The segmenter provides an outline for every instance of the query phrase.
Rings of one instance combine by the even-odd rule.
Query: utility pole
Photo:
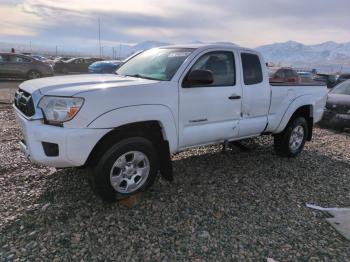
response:
[[[119,55],[118,60],[121,60],[121,44],[119,44]]]
[[[32,53],[32,48],[31,39],[30,42],[30,53]]]
[[[99,43],[99,48],[100,58],[102,58],[102,54],[101,39],[101,34],[100,21],[100,17],[98,17],[98,29]]]
[[[55,49],[56,56],[57,58],[58,52],[58,46],[56,44],[56,51]]]

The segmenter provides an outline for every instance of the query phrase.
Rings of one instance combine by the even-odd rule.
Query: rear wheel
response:
[[[303,117],[297,117],[290,122],[282,133],[274,136],[274,147],[277,154],[281,156],[288,157],[296,157],[303,150],[309,130],[308,129],[308,125],[306,119]]]
[[[104,153],[93,170],[92,184],[94,189],[105,201],[112,202],[126,198],[132,195],[143,191],[153,184],[158,171],[158,160],[156,150],[150,141],[141,137],[133,137],[124,139],[114,145]]]
[[[30,70],[27,74],[27,78],[30,79],[34,79],[42,77],[42,75],[39,71],[35,70]]]

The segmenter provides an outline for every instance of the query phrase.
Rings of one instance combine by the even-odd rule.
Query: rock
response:
[[[201,238],[210,238],[210,233],[209,232],[204,230],[205,231],[202,231],[197,235]]]
[[[118,203],[128,208],[132,208],[139,204],[142,200],[142,193],[137,193],[125,199],[119,201]]]
[[[42,206],[41,210],[44,211],[50,206],[50,203],[46,203],[46,204]]]
[[[272,258],[267,258],[267,262],[279,262],[277,261]]]

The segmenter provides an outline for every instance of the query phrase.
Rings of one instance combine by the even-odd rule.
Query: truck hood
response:
[[[346,106],[350,108],[350,95],[336,94],[329,93],[328,96],[327,101],[327,105],[330,106],[337,105],[342,106]]]
[[[110,88],[131,86],[140,85],[145,85],[158,83],[159,81],[130,77],[119,76],[114,74],[86,74],[82,75],[60,76],[43,78],[32,80],[26,81],[19,86],[23,90],[29,93],[39,90],[41,94],[46,95],[68,96],[72,96],[82,92],[90,91],[94,90]]]

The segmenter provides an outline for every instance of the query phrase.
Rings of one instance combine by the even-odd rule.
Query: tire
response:
[[[304,147],[309,132],[308,127],[307,120],[303,117],[296,117],[289,123],[283,132],[279,134],[274,136],[274,148],[276,152],[279,156],[286,157],[295,157],[300,154]]]
[[[133,137],[124,139],[110,147],[100,158],[92,171],[91,184],[93,189],[104,201],[111,202],[115,202],[126,198],[137,193],[144,191],[152,185],[158,172],[158,159],[155,147],[153,145],[148,139],[141,137]]]
[[[34,79],[41,78],[42,76],[41,72],[40,72],[36,70],[30,70],[27,74],[27,78],[30,79]]]

